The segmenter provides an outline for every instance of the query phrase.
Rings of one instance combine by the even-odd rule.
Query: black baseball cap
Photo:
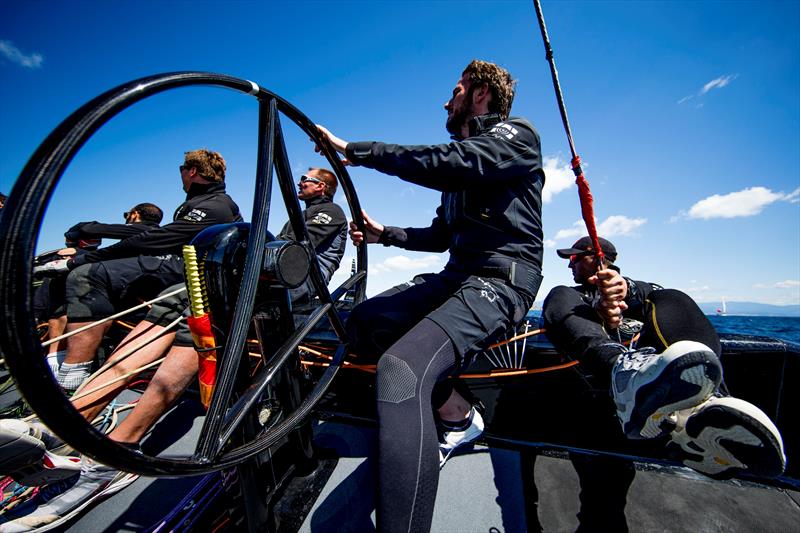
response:
[[[561,249],[557,249],[558,256],[567,260],[572,255],[578,254],[587,250],[593,248],[592,241],[589,236],[584,236],[574,243],[571,248]],[[616,260],[617,256],[617,252],[615,246],[609,241],[599,236],[598,240],[604,254],[607,259],[612,262]]]

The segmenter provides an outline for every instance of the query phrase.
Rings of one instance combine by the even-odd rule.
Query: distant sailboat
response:
[[[716,312],[717,316],[726,316],[727,314],[726,301],[723,297],[722,301],[721,308],[717,308]]]

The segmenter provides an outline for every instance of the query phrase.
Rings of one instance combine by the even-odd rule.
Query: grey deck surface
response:
[[[670,468],[668,473],[638,470],[629,494],[626,512],[630,532],[800,532],[800,493],[748,485],[714,482],[687,470]],[[432,532],[478,533],[525,532],[519,453],[477,446],[472,453],[453,457],[441,472]],[[341,457],[336,468],[300,529],[304,533],[374,532],[374,471],[369,457],[374,441],[374,429],[327,422],[316,427],[316,445],[337,450]],[[170,479],[141,478],[125,490],[96,506],[69,527],[70,532],[142,531],[160,520],[197,482],[196,478]],[[536,480],[539,493],[539,519],[546,532],[572,532],[578,526],[578,479],[569,461],[541,456],[536,462]],[[185,453],[188,445],[195,442],[202,420],[189,406],[183,413],[179,405],[171,419],[191,429],[166,451]]]
[[[122,532],[139,532],[149,528],[163,518],[197,483],[202,476],[170,479],[141,477],[125,489],[103,501],[84,514],[76,521],[72,522],[66,531],[77,533]],[[167,446],[163,453],[190,455],[201,428],[203,420],[199,406],[194,402],[182,402],[167,414],[153,434],[147,438],[156,438],[161,446]],[[157,431],[159,427],[169,429],[169,434]]]
[[[798,492],[712,481],[687,469],[669,469],[664,472],[638,470],[628,496],[626,512],[630,532],[800,532],[800,496]],[[433,532],[525,532],[526,528],[523,506],[519,453],[505,450],[493,450],[478,446],[473,453],[453,457],[441,472],[432,528]],[[318,429],[317,444],[338,449],[342,458],[300,531],[304,533],[361,532],[374,530],[374,474],[371,460],[365,459],[372,445],[373,430],[329,423]],[[578,527],[578,480],[570,462],[559,458],[539,457],[536,462],[536,481],[539,494],[539,518],[545,532],[572,532]]]

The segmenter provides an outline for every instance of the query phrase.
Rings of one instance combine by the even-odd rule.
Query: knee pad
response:
[[[377,401],[393,403],[400,403],[416,396],[417,377],[406,361],[390,354],[384,354],[379,361],[377,367],[376,394]]]

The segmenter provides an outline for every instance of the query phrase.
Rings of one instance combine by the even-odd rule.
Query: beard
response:
[[[468,121],[471,115],[470,110],[467,106],[465,106],[453,111],[446,121],[446,129],[450,134],[459,138],[463,136],[462,129],[463,125]]]
[[[452,114],[448,118],[446,122],[446,128],[449,133],[459,139],[463,137],[462,128],[473,115],[472,108],[473,87],[469,87],[465,96],[464,105],[458,109],[454,109]]]

